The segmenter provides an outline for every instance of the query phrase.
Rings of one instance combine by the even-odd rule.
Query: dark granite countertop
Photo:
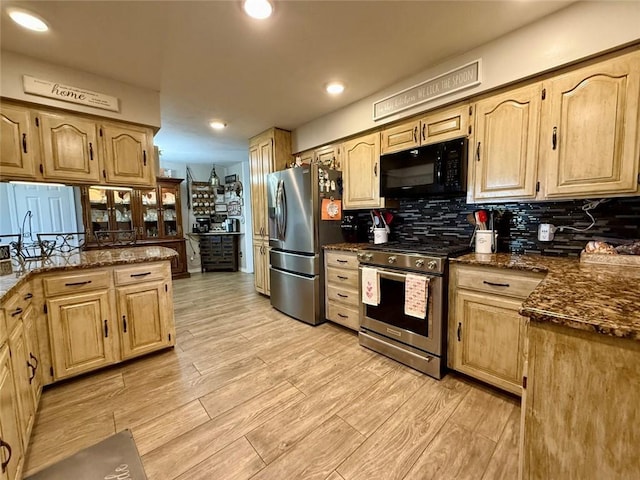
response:
[[[573,259],[532,255],[490,254],[469,254],[450,260],[453,262],[546,273],[545,277],[537,287],[523,303],[520,313],[537,322],[548,322],[573,328],[640,341],[640,268],[628,266],[579,263],[578,259]]]
[[[52,256],[45,261],[38,261],[28,262],[24,272],[16,272],[10,275],[0,276],[0,301],[4,301],[5,295],[11,293],[35,274],[45,272],[95,268],[116,265],[131,264],[158,261],[169,260],[178,255],[174,249],[158,246],[122,248],[103,250],[94,250],[68,255]]]
[[[366,248],[372,244],[364,242],[360,243],[354,243],[344,242],[342,243],[330,244],[322,246],[326,250],[357,252],[360,249]]]

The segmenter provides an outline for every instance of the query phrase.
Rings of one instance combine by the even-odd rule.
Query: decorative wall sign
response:
[[[119,111],[119,102],[118,98],[101,93],[93,91],[40,79],[27,75],[23,75],[23,84],[24,92],[68,102],[85,105],[92,107],[113,111]]]
[[[375,121],[388,116],[415,106],[458,91],[481,84],[481,58],[470,63],[392,95],[373,103],[373,120]]]
[[[232,201],[227,204],[228,210],[227,212],[229,216],[239,216],[242,214],[242,210],[241,205],[239,201]]]

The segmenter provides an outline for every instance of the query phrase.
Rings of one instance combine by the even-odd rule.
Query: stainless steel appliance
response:
[[[270,256],[271,305],[282,312],[307,323],[315,325],[325,321],[324,306],[324,289],[322,245],[341,242],[341,172],[314,165],[273,172],[267,176],[268,200],[268,221]]]
[[[392,198],[415,197],[422,197],[432,195],[452,195],[466,192],[467,184],[467,138],[460,138],[394,153],[382,155],[380,159],[380,188],[381,196]]]
[[[372,246],[358,252],[361,280],[363,266],[375,267],[378,273],[380,301],[376,307],[361,303],[359,340],[361,345],[376,351],[438,379],[442,378],[446,363],[446,338],[448,257],[469,251],[468,246],[422,244],[412,243]],[[405,282],[408,272],[428,278],[428,298],[425,318],[421,319],[405,314]]]

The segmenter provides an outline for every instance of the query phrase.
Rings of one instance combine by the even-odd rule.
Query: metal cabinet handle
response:
[[[416,126],[414,127],[413,136],[414,142],[417,142],[417,133],[418,127]]]
[[[461,340],[461,322],[458,323],[457,334],[457,341],[460,342]]]
[[[347,280],[348,278],[349,277],[337,275],[337,279],[338,278],[342,280]]]
[[[423,124],[422,127],[422,139],[423,141],[426,140],[426,124]]]
[[[0,465],[3,474],[4,473],[5,473],[12,456],[12,450],[10,445],[6,442],[1,439],[0,440],[0,448],[4,448],[8,451],[8,455],[6,460]]]
[[[336,259],[337,262],[342,263],[348,263],[348,260],[338,259]]]
[[[127,325],[126,316],[124,315],[122,316],[123,324],[123,332],[126,333],[127,333]]]
[[[342,294],[341,293],[337,293],[338,296],[342,298],[347,298],[350,296]]]
[[[480,161],[480,152],[481,142],[478,142],[477,147],[476,153],[476,157],[478,162]]]
[[[29,292],[30,293],[24,294],[26,295],[22,298],[25,300],[31,299],[33,296],[33,294]]]
[[[91,160],[95,159],[92,157],[94,157],[93,152],[93,147],[91,142],[90,141],[89,146],[90,160]]]
[[[108,327],[108,321],[106,318],[104,321],[104,332],[105,338],[108,338],[108,332],[109,334]]]
[[[483,281],[483,283],[491,286],[502,287],[509,287],[510,285],[511,284],[497,283],[485,281]]]
[[[374,175],[377,176],[377,164],[378,163],[374,164]]]
[[[89,281],[77,282],[65,283],[65,286],[79,286],[86,285],[92,283],[92,281],[91,280],[87,280]]]
[[[30,385],[32,382],[35,377],[36,371],[36,367],[29,362],[26,362],[28,368],[32,369],[31,373],[28,380]]]
[[[22,137],[22,141],[23,151],[26,155],[27,152],[27,147],[26,134],[23,133]]]
[[[557,146],[557,127],[555,126],[553,127],[552,138],[552,149],[555,150],[556,150]]]
[[[21,307],[17,307],[11,314],[11,317],[14,317],[21,314],[23,311]]]
[[[349,318],[348,315],[344,315],[340,313],[337,313],[338,316],[342,318]]]
[[[30,352],[29,355],[30,358],[35,361],[34,369],[37,369],[38,367],[39,362],[37,358],[37,357],[34,356],[32,352]]]
[[[143,150],[143,166],[146,166],[147,164],[147,157],[146,150]]]
[[[143,277],[151,274],[153,272],[143,272],[145,273],[131,274],[130,273],[130,277],[136,278],[137,277]]]

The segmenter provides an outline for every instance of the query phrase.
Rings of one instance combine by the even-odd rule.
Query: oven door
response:
[[[405,298],[405,285],[406,273],[399,271],[378,268],[380,301],[377,307],[361,303],[361,325],[363,330],[367,330],[438,356],[442,354],[443,345],[442,336],[444,327],[443,310],[443,278],[439,276],[425,275],[429,280],[427,311],[424,319],[409,316],[404,313]]]

